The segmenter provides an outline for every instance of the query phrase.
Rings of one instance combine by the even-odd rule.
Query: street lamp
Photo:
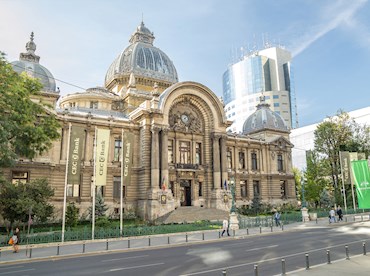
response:
[[[230,187],[232,198],[232,205],[230,211],[230,213],[234,213],[236,212],[235,201],[235,182],[234,177],[231,177],[230,182]]]

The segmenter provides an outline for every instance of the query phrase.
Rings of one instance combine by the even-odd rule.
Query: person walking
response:
[[[338,205],[336,213],[337,213],[338,217],[338,222],[341,221],[343,221],[343,212],[340,206],[341,205]]]
[[[276,226],[281,226],[280,220],[281,216],[281,215],[277,210],[274,215],[274,218]]]
[[[13,241],[13,253],[17,253],[19,252],[20,236],[20,232],[18,227],[17,227],[12,237]]]
[[[221,236],[223,236],[225,232],[226,232],[228,236],[230,236],[229,231],[229,223],[227,219],[224,219],[223,222],[223,228],[222,228],[223,230]]]
[[[331,210],[329,212],[329,223],[333,223],[336,222],[335,215],[334,205]]]

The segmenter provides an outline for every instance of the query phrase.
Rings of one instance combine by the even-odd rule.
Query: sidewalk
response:
[[[180,233],[157,235],[110,239],[106,240],[82,241],[59,243],[42,244],[29,246],[21,245],[19,253],[12,253],[12,247],[0,247],[0,265],[8,264],[53,258],[60,258],[94,254],[105,252],[118,252],[142,249],[152,247],[157,247],[179,246],[187,244],[214,242],[220,239],[221,229],[216,230],[200,231],[185,233]],[[309,270],[299,270],[287,273],[289,275],[349,275],[370,275],[370,256],[363,255],[361,256],[351,256],[350,260],[345,260],[333,261],[332,264],[325,264],[316,266],[312,266]],[[262,235],[278,233],[305,228],[325,227],[329,226],[327,218],[322,218],[315,221],[290,223],[281,227],[261,227],[246,229],[242,229],[234,231],[230,231],[232,238],[240,238],[250,235]],[[351,224],[355,222],[365,221],[370,227],[369,215],[348,215],[342,225]]]

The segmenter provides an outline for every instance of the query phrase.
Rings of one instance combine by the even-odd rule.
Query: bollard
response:
[[[260,233],[262,233],[262,227],[260,225]]]
[[[271,223],[271,232],[273,232],[273,225]]]
[[[331,250],[326,250],[327,254],[327,264],[331,264],[330,251]]]
[[[83,244],[83,249],[82,253],[85,253],[85,241]]]
[[[306,270],[309,270],[310,267],[309,262],[309,254],[307,253],[305,254],[306,260]]]
[[[345,222],[347,222],[347,217],[345,217]]]
[[[346,257],[347,261],[348,260],[350,259],[349,254],[349,250],[348,245],[345,245]]]
[[[30,250],[29,258],[32,258],[32,247],[31,245]]]
[[[219,233],[219,238],[221,238],[221,232],[219,230],[218,235]]]
[[[254,268],[255,276],[258,276],[258,265],[256,264],[255,263]]]
[[[60,253],[60,245],[58,243],[57,248],[57,255],[61,254]]]
[[[1,248],[0,250],[0,259],[1,257]]]
[[[170,237],[169,235],[167,240],[169,241],[167,241],[169,245],[170,243]]]
[[[236,233],[235,229],[233,229],[233,235],[235,238]]]
[[[222,275],[224,276],[228,275],[225,273],[227,273],[226,269],[222,271]]]
[[[366,255],[367,254],[366,249],[366,244],[367,243],[363,242],[363,255]]]
[[[128,248],[130,248],[130,239],[128,239]]]
[[[318,224],[318,219],[316,217],[316,224]]]
[[[151,246],[151,239],[152,238],[148,237],[148,245]]]
[[[284,231],[284,224],[282,224],[282,225],[281,228],[282,226],[282,231]]]
[[[109,247],[109,243],[107,239],[106,244],[106,249],[107,251]]]
[[[202,240],[205,240],[204,231],[202,234]]]
[[[286,258],[282,258],[281,263],[282,261],[282,275],[286,275],[285,259]]]
[[[247,235],[249,235],[249,229],[247,227]]]
[[[186,232],[186,242],[188,242],[188,234]]]

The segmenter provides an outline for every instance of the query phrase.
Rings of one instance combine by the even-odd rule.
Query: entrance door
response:
[[[191,206],[191,181],[189,180],[181,180],[180,185],[180,200],[181,206]]]

